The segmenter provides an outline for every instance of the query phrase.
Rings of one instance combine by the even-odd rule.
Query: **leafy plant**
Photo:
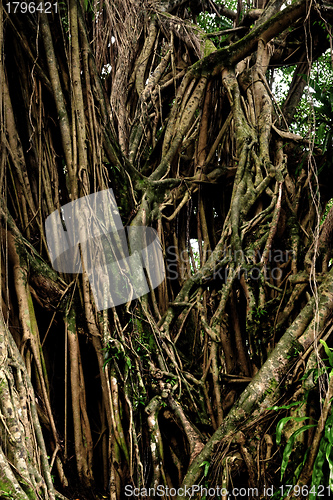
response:
[[[204,485],[207,489],[208,487],[208,483],[207,479],[209,471],[210,463],[209,461],[203,461],[200,465],[200,467],[204,467],[204,471],[203,475],[205,479]],[[202,499],[202,500],[206,500],[206,495],[204,495]]]
[[[210,468],[210,463],[207,461],[205,461],[200,464],[200,467],[204,467],[204,477],[207,477],[208,476],[209,466]]]
[[[333,493],[333,414],[330,414],[325,423],[325,430],[320,442],[317,456],[314,465],[312,475],[311,488],[315,487],[314,490],[317,491],[319,486],[326,483],[327,479],[324,474],[324,466],[327,462],[330,471],[328,481],[328,486]],[[328,347],[325,341],[320,340],[320,342],[323,346],[328,357],[327,360],[331,368],[329,375],[329,377],[333,377],[333,349]],[[310,491],[309,500],[313,500],[316,498],[316,494]]]
[[[316,494],[313,492],[311,490],[318,491],[319,485],[325,484],[326,480],[324,473],[324,465],[327,460],[330,472],[328,480],[328,485],[333,493],[333,490],[333,420],[333,415],[330,415],[327,420],[325,426],[325,432],[320,442],[318,453],[315,461],[313,469],[311,486],[309,500],[313,500],[316,498]]]
[[[309,500],[315,500],[318,494],[319,486],[327,484],[333,493],[333,413],[326,419],[324,434],[321,439],[318,452],[314,463],[309,491]],[[280,480],[284,478],[291,455],[293,451],[296,438],[302,433],[316,426],[316,424],[307,424],[296,430],[289,438],[284,449],[282,458]],[[315,382],[318,380],[319,376],[326,372],[330,377],[333,376],[333,349],[329,348],[324,340],[319,340],[323,346],[327,357],[325,360],[329,365],[322,369],[310,370],[301,378],[304,380],[315,372]],[[276,444],[280,446],[282,439],[282,432],[285,425],[288,421],[301,422],[310,418],[306,416],[286,416],[279,420],[276,429]],[[304,466],[309,450],[307,450],[303,458],[294,470],[292,478],[287,480],[295,486]],[[302,401],[292,403],[288,405],[271,407],[270,410],[288,410],[292,408],[300,407],[306,403],[307,397]],[[277,499],[283,497],[279,491],[273,497]],[[329,470],[329,477],[327,477],[325,467],[327,463]]]
[[[320,224],[323,224],[330,210],[333,205],[333,198],[331,198],[328,202],[325,208],[325,210],[322,216],[322,218]]]
[[[258,307],[254,310],[253,314],[253,318],[258,320],[262,319],[266,314],[267,316],[267,310],[264,308]]]
[[[297,436],[311,428],[316,426],[316,424],[310,424],[303,426],[295,431],[290,437],[288,441],[284,450],[283,455],[281,466],[281,471],[280,478],[282,482],[282,480],[288,465],[290,456],[293,450],[294,444],[297,437]],[[296,421],[307,419],[310,417],[299,418],[301,417],[296,417],[295,419]],[[301,470],[300,468],[298,474],[302,471]],[[289,418],[293,418],[295,417],[291,417]],[[297,475],[296,478],[298,477]]]

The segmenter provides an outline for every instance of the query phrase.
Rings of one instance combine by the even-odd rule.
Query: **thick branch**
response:
[[[247,35],[238,41],[231,45],[218,50],[205,57],[193,65],[190,69],[190,73],[194,76],[214,74],[218,74],[223,67],[233,66],[250,54],[255,50],[259,37],[266,43],[282,32],[296,20],[305,14],[306,8],[306,0],[299,0],[275,15],[264,23],[255,28]]]

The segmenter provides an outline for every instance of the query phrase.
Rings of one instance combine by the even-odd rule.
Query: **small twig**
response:
[[[201,36],[203,37],[207,37],[224,35],[229,34],[236,32],[240,30],[244,30],[249,29],[245,26],[241,26],[239,27],[233,28],[219,31],[210,33],[205,33]]]

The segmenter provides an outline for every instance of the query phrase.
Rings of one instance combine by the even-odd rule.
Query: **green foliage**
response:
[[[191,239],[190,242],[190,244],[192,248],[192,253],[195,265],[197,270],[200,269],[200,257],[198,244],[198,240],[196,239]],[[192,262],[192,260],[190,260],[191,271],[193,275],[194,273],[194,268]]]
[[[292,420],[296,422],[300,422],[304,420],[309,419],[309,417],[301,417],[289,416],[281,419],[278,423],[276,430],[276,444],[279,445],[280,445],[282,436],[282,431],[284,426],[288,421]]]
[[[315,427],[315,424],[308,424],[297,429],[289,438],[283,451],[280,473],[280,480],[282,485],[282,479],[284,484],[292,485],[296,484],[305,463],[308,453],[308,449],[303,456],[303,458],[296,466],[291,474],[286,479],[285,475],[289,462],[294,463],[291,459],[296,439],[299,435],[311,428]],[[281,419],[278,423],[276,429],[276,443],[278,447],[281,443],[282,439],[282,432],[286,423],[291,421],[296,422],[301,422],[310,418],[305,416],[299,417],[295,416],[288,416]],[[287,410],[298,407],[301,408],[307,401],[307,396],[304,400],[295,402],[288,405],[276,406],[269,408],[271,410]],[[272,498],[276,500],[283,498],[287,495],[287,488],[285,491],[277,490]]]
[[[95,19],[95,8],[94,1],[92,0],[83,0],[84,8],[85,12],[90,15],[93,20]]]
[[[69,25],[68,12],[67,5],[65,1],[60,1],[58,2],[60,17],[62,24],[65,33],[67,33],[69,29]]]
[[[315,500],[317,496],[319,485],[328,485],[333,493],[333,413],[326,419],[324,434],[321,439],[318,452],[314,463],[309,491],[309,500]],[[294,432],[289,438],[284,449],[282,458],[280,480],[284,478],[287,469],[297,436],[306,431],[316,426],[316,424],[309,424],[301,427]],[[329,348],[324,340],[319,340],[323,346],[327,357],[326,360],[329,366],[322,369],[309,370],[302,379],[304,380],[315,372],[315,382],[324,372],[328,373],[329,377],[333,376],[333,349]],[[310,418],[308,417],[286,416],[279,421],[276,428],[276,444],[279,446],[282,440],[282,432],[285,425],[288,421],[301,422]],[[292,479],[288,478],[287,482],[292,482],[295,486],[306,461],[309,450],[307,450],[301,461],[294,468]],[[271,407],[270,410],[287,410],[297,406],[301,406],[306,403],[307,396],[305,400],[288,405]],[[273,498],[281,498],[281,492],[276,492]],[[327,477],[326,470],[327,465],[329,469],[329,477]]]
[[[325,431],[324,435],[321,440],[317,456],[314,465],[313,469],[311,487],[314,491],[318,491],[318,486],[327,483],[327,478],[325,476],[325,470],[324,465],[327,460],[330,472],[328,480],[328,485],[333,493],[333,424],[333,415],[330,415],[326,421],[325,426]],[[310,493],[309,500],[314,500],[316,497],[315,493]]]
[[[260,320],[267,315],[267,310],[264,308],[260,307],[256,307],[253,312],[253,318],[255,321],[260,322]]]
[[[219,17],[214,14],[205,12],[199,14],[197,22],[202,29],[207,33],[214,33],[214,32],[232,28],[232,24],[231,21],[224,17]],[[219,41],[219,39],[216,40]]]
[[[270,410],[274,410],[289,409],[295,406],[299,406],[302,403],[304,404],[307,401],[303,401],[303,402],[295,402],[288,405],[276,406],[270,407],[272,408],[267,408]]]
[[[272,90],[276,100],[281,106],[287,96],[293,77],[296,68],[296,64],[282,68],[275,68],[271,70],[270,80],[272,80]]]
[[[321,439],[317,456],[314,465],[312,474],[311,489],[314,485],[314,490],[318,491],[318,486],[327,483],[327,478],[324,474],[325,469],[324,466],[327,461],[330,473],[328,480],[328,485],[333,493],[333,414],[330,414],[325,423],[325,429],[323,437]],[[333,349],[329,348],[324,340],[320,340],[320,342],[323,346],[326,354],[328,358],[327,359],[331,369],[329,374],[329,378],[333,376]],[[314,500],[316,497],[315,493],[310,493],[309,500]]]
[[[301,352],[297,346],[295,344],[292,349],[290,353],[287,355],[287,359],[291,359],[297,357],[300,353]]]
[[[309,78],[305,75],[303,75],[308,84],[294,119],[299,131],[303,135],[311,129],[315,130],[314,140],[316,145],[322,148],[324,152],[332,147],[333,106],[333,98],[332,94],[333,86],[333,72],[329,53],[327,52],[318,59],[312,70]]]
[[[328,214],[328,213],[333,205],[333,198],[331,198],[328,202],[326,206],[325,210],[322,216],[320,224],[323,224]]]
[[[127,368],[130,369],[132,368],[132,365],[130,357],[125,353],[124,349],[121,345],[120,342],[116,342],[118,343],[111,344],[106,348],[103,349],[104,353],[104,358],[103,369],[109,363],[113,360],[124,363]]]
[[[207,477],[208,475],[210,464],[210,462],[206,461],[205,461],[200,464],[200,467],[204,467],[204,477]]]
[[[315,424],[309,424],[303,426],[295,431],[289,438],[284,449],[281,466],[281,472],[280,477],[281,482],[285,474],[291,455],[293,451],[296,438],[302,433],[312,427],[315,427]],[[309,417],[303,416],[299,417],[295,416],[286,416],[279,421],[276,428],[276,444],[279,446],[282,440],[282,432],[284,427],[286,423],[291,421],[296,422],[301,422],[309,419]],[[277,411],[280,410],[287,410],[298,407],[300,408],[306,403],[306,399],[301,401],[295,402],[288,405],[275,406],[269,409]],[[297,479],[305,462],[303,463],[299,465],[295,471],[294,478]]]
[[[233,26],[232,22],[227,18],[223,16],[219,16],[214,13],[204,12],[200,12],[197,18],[197,23],[206,33],[210,33],[219,32],[227,29],[231,29]],[[210,37],[210,39],[217,48],[223,47],[223,43],[227,36],[220,36]],[[228,8],[233,10],[237,10],[237,1],[231,0],[222,3]],[[221,4],[223,1],[215,1],[216,4]]]
[[[156,348],[156,343],[153,335],[150,329],[145,327],[145,323],[139,318],[134,318],[135,328],[134,330],[137,334],[137,339],[133,339],[138,341],[135,342],[135,347],[136,351],[141,357],[145,357],[148,353],[153,352]]]
[[[140,407],[143,408],[145,407],[147,403],[147,399],[146,394],[135,392],[133,392],[132,401],[132,405],[134,410],[138,410]]]
[[[280,478],[282,482],[282,480],[284,475],[288,464],[290,456],[293,450],[296,437],[303,432],[304,432],[311,428],[317,426],[314,424],[309,424],[304,426],[303,426],[295,431],[289,438],[283,453],[283,456],[281,466],[281,473]],[[308,418],[310,417],[289,417],[296,421],[303,420]],[[298,475],[301,471],[301,468],[298,473]]]
[[[325,352],[328,357],[328,361],[331,367],[333,368],[333,349],[329,348],[324,340],[320,339],[320,343],[323,345]]]
[[[308,84],[295,115],[294,122],[290,127],[294,132],[304,136],[312,129],[316,131],[314,136],[315,144],[323,149],[323,153],[332,146],[333,132],[333,73],[331,60],[329,51],[318,58],[311,71],[310,78],[303,74]],[[297,66],[292,64],[292,66],[271,70],[272,90],[277,102],[282,105],[286,98]]]
[[[323,153],[332,149],[333,127],[333,83],[320,84],[312,80],[310,83],[310,87],[312,88],[313,92],[312,96],[315,104],[314,108],[316,119],[316,130],[315,141],[322,149]]]
[[[205,480],[204,482],[204,486],[205,488],[209,488],[208,477],[210,465],[210,462],[208,461],[203,461],[200,465],[200,467],[204,467],[204,470],[203,475]],[[202,500],[207,500],[207,498],[205,494],[202,498]],[[219,496],[218,499],[220,498]]]

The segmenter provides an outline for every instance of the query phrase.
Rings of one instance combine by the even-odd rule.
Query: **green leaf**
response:
[[[126,356],[126,363],[129,369],[133,368],[132,367],[131,360],[130,358]]]
[[[103,364],[103,370],[104,370],[106,365],[110,362],[112,358],[110,357],[106,359],[105,360]]]
[[[308,456],[309,450],[309,448],[308,448],[305,453],[302,461],[298,466],[295,471],[294,476],[295,480],[296,478],[295,485],[297,481],[306,462]]]
[[[267,410],[273,410],[275,411],[285,409],[289,409],[295,406],[302,405],[307,402],[304,400],[302,401],[300,401],[289,404],[290,405],[275,406],[267,408]]]
[[[330,467],[329,483],[330,490],[333,492],[333,471]]]
[[[333,367],[333,353],[331,349],[329,348],[324,340],[320,339],[320,343],[324,346],[325,352],[328,357],[329,362],[332,367]]]
[[[207,461],[205,461],[200,464],[200,467],[204,466],[205,467],[204,470],[204,477],[207,477],[209,468],[210,467],[210,463]]]
[[[301,417],[290,416],[282,418],[279,422],[278,422],[276,430],[276,444],[279,445],[280,445],[282,436],[282,431],[285,424],[286,423],[291,420],[293,420],[296,422],[300,422],[304,420],[309,419],[309,417]]]
[[[333,445],[333,414],[331,414],[327,419],[325,425],[325,437],[330,444]]]
[[[332,446],[331,444],[327,442],[325,452],[327,461],[329,465],[331,471],[333,468],[333,461]]]
[[[320,444],[318,452],[313,468],[312,476],[311,489],[314,485],[316,493],[319,485],[323,483],[323,466],[325,461],[326,453],[326,445],[327,441],[322,437]],[[315,500],[318,496],[314,493],[310,493],[309,500]]]
[[[288,464],[290,455],[291,455],[296,437],[303,432],[313,427],[315,427],[315,424],[310,424],[302,427],[301,428],[296,430],[289,439],[286,446],[284,450],[281,467],[281,480],[282,480]]]

